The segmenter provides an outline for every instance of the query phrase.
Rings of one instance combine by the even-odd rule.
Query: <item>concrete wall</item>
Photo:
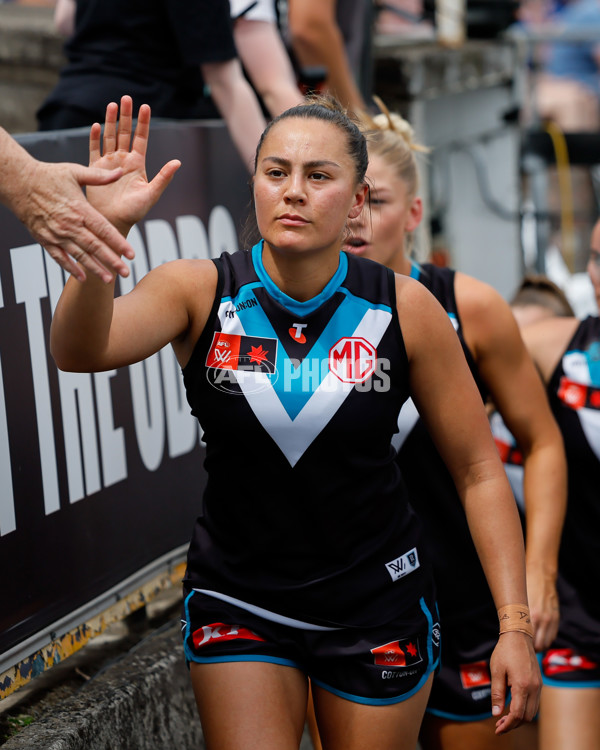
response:
[[[75,694],[2,745],[2,750],[164,750],[171,747],[180,750],[201,750],[205,747],[188,671],[184,662],[179,621],[173,621],[167,627],[158,630],[124,655],[121,659],[89,681]],[[299,750],[312,750],[313,746],[306,728]]]
[[[37,130],[36,111],[57,81],[59,71],[65,61],[63,54],[63,39],[53,30],[53,12],[51,8],[14,5],[9,3],[0,5],[0,125],[12,133],[32,132]]]
[[[33,723],[3,745],[3,750],[114,750],[121,747],[130,750],[154,750],[171,747],[181,750],[199,750],[205,747],[187,670],[184,664],[179,623],[173,623],[169,628],[150,637],[112,666],[85,684],[79,692],[42,718]]]

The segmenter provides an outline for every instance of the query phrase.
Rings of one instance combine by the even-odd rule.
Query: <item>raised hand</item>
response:
[[[82,187],[88,185],[103,185],[120,178],[121,170],[94,169],[73,163],[49,163],[36,160],[0,126],[0,203],[5,204],[24,224],[32,235],[64,269],[81,280],[85,279],[86,271],[92,272],[107,282],[113,280],[114,272],[127,277],[129,269],[121,257],[134,258],[134,250],[109,221],[90,205],[82,191]]]
[[[151,114],[149,106],[144,104],[139,109],[137,125],[132,140],[132,98],[124,95],[121,100],[120,113],[117,103],[111,103],[107,106],[105,124],[101,150],[101,126],[97,123],[93,125],[90,134],[90,166],[110,170],[117,168],[122,169],[122,177],[112,184],[88,189],[87,194],[89,202],[114,224],[125,237],[133,224],[141,220],[158,200],[181,164],[179,160],[172,160],[165,164],[157,175],[149,182],[146,173],[146,155]]]

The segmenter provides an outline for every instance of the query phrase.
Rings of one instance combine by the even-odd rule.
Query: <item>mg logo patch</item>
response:
[[[329,370],[345,383],[358,383],[366,381],[376,370],[377,362],[377,351],[366,339],[359,337],[346,337],[339,340],[329,351]]]

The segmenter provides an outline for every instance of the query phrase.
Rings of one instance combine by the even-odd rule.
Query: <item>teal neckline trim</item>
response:
[[[417,280],[421,279],[420,278],[421,272],[421,268],[419,264],[414,261],[411,261],[411,269],[410,278]]]
[[[269,295],[285,308],[296,315],[303,317],[311,313],[319,307],[334,294],[343,282],[346,276],[348,267],[348,260],[346,254],[341,251],[338,268],[323,290],[316,296],[303,302],[294,299],[279,289],[265,270],[262,259],[263,245],[263,239],[252,248],[252,259],[255,270],[261,282]]]

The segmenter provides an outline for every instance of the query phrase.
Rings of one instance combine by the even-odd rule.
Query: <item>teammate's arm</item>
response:
[[[526,558],[528,595],[535,632],[535,648],[540,651],[549,647],[557,634],[559,615],[556,582],[559,546],[566,508],[566,462],[561,434],[551,412],[543,384],[527,351],[509,306],[499,294],[485,283],[457,273],[456,282],[459,311],[468,345],[476,358],[479,372],[487,386],[494,404],[514,437],[523,455],[524,479],[524,495],[526,511]]]
[[[411,394],[454,481],[465,510],[471,534],[497,608],[510,604],[527,604],[524,545],[516,505],[493,439],[483,404],[465,359],[456,334],[443,308],[423,286],[406,277],[397,277],[398,310],[410,365]],[[496,717],[502,712],[509,687],[511,692],[510,712],[498,719],[496,733],[503,733],[534,717],[539,701],[540,677],[531,637],[519,632],[509,632],[500,636],[491,661],[492,683],[492,710]]]

